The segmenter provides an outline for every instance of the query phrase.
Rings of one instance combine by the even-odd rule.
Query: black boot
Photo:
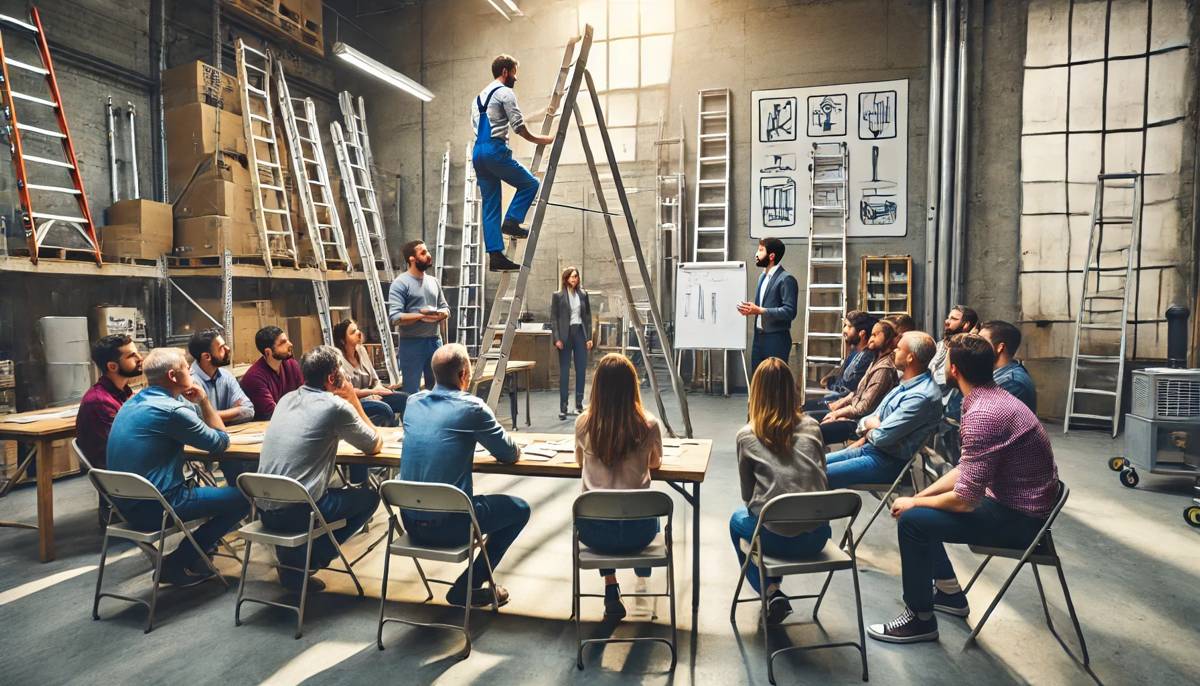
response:
[[[520,226],[519,222],[512,220],[505,220],[502,224],[501,230],[502,234],[521,239],[527,238],[530,235],[528,230]]]
[[[494,252],[489,252],[489,271],[494,272],[516,272],[520,270],[520,265],[509,260],[502,251],[496,251]]]

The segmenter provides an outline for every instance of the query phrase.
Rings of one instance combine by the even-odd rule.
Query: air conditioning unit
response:
[[[1132,372],[1132,394],[1130,414],[1146,419],[1164,421],[1200,421],[1200,369],[1148,368]]]

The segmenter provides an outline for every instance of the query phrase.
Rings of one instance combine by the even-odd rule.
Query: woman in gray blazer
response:
[[[552,294],[550,321],[553,341],[559,352],[560,368],[560,420],[565,420],[568,412],[568,391],[570,363],[573,356],[576,380],[575,387],[575,408],[577,413],[582,413],[588,353],[593,347],[590,304],[587,293],[580,287],[580,276],[577,268],[570,266],[561,273],[561,290]]]

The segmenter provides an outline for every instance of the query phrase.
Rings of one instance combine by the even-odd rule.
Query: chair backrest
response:
[[[90,471],[94,468],[85,455],[78,442],[78,438],[73,438],[70,443],[72,449],[80,463],[86,471]]]
[[[237,480],[237,485],[244,495],[252,501],[259,499],[292,504],[296,503],[313,504],[307,490],[296,480],[287,476],[254,473],[248,472],[240,475]]]
[[[633,489],[631,490],[595,490],[582,493],[575,500],[573,506],[573,515],[575,519],[608,519],[619,520],[642,519],[654,517],[670,516],[673,511],[673,500],[664,492],[648,489]]]
[[[819,524],[845,518],[855,518],[860,511],[862,502],[859,493],[844,489],[806,493],[785,494],[774,497],[763,506],[759,514],[759,524],[774,523]]]
[[[447,484],[394,480],[387,480],[380,485],[380,495],[385,504],[407,510],[427,512],[456,513],[466,513],[474,517],[474,511],[472,502],[465,492],[455,486]]]
[[[89,477],[97,490],[110,498],[120,498],[132,500],[157,500],[165,506],[166,502],[159,491],[152,483],[142,476],[133,473],[99,469],[92,469],[89,473]]]

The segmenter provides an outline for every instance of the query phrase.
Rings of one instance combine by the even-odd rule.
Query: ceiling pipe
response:
[[[926,251],[923,278],[923,313],[922,324],[928,331],[935,331],[936,313],[936,266],[940,183],[939,185],[939,155],[941,140],[941,87],[942,55],[941,37],[944,0],[930,0],[929,79],[928,127],[927,132],[928,140],[926,194],[925,245]]]
[[[958,22],[958,38],[955,145],[953,230],[951,253],[951,276],[949,284],[949,303],[961,303],[964,283],[964,268],[966,229],[966,176],[969,162],[968,101],[969,36],[971,0],[961,0]]]
[[[943,21],[944,30],[942,45],[944,64],[942,79],[941,110],[940,179],[938,219],[936,273],[936,301],[934,318],[930,323],[936,332],[938,318],[944,315],[952,304],[949,300],[950,292],[949,283],[952,239],[953,197],[953,179],[955,144],[955,79],[957,71],[956,32],[959,0],[947,0]]]

